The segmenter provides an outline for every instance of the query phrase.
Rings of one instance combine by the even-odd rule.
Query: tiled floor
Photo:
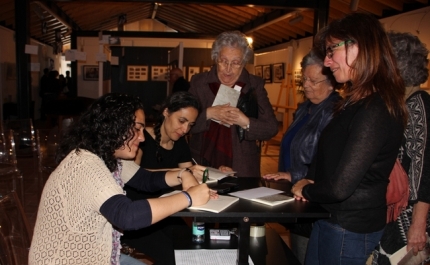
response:
[[[40,193],[41,192],[37,185],[39,176],[37,161],[33,158],[18,158],[18,168],[22,171],[24,180],[24,208],[31,227],[33,228],[36,220],[38,206]],[[279,150],[279,143],[276,141],[271,141],[267,149],[267,151],[264,155],[265,146],[262,147],[263,153],[261,157],[261,174],[272,173],[277,171]],[[284,239],[288,242],[288,233],[283,227],[271,222],[270,226],[278,231]],[[37,120],[34,127],[39,128],[43,127],[43,125],[39,126]],[[275,139],[280,137],[278,135]]]

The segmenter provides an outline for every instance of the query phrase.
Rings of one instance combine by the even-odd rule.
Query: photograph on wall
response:
[[[263,78],[262,70],[262,66],[260,65],[256,66],[255,67],[255,75],[260,77]]]
[[[295,69],[293,75],[294,73],[294,79],[295,85],[297,90],[302,90],[302,73],[301,69]]]
[[[284,64],[282,63],[276,63],[278,64],[273,64],[273,83],[282,83],[282,81],[284,78]]]
[[[188,69],[188,81],[191,81],[192,76],[199,73],[200,69],[199,67],[195,67],[189,66]]]
[[[202,72],[209,72],[211,69],[211,67],[203,67],[202,70]]]
[[[83,79],[89,81],[97,81],[99,78],[99,67],[95,65],[84,65],[83,68]]]
[[[151,69],[151,81],[168,81],[169,71],[169,67],[167,66],[152,66]]]
[[[148,66],[140,65],[128,65],[127,68],[127,81],[148,81]]]
[[[262,68],[263,78],[265,81],[265,83],[271,83],[272,81],[272,76],[271,65],[263,65]]]

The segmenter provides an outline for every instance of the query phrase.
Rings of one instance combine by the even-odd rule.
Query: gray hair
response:
[[[227,47],[237,48],[241,50],[243,55],[243,63],[247,63],[253,56],[253,52],[249,44],[245,34],[244,34],[239,31],[226,31],[217,36],[212,46],[211,57],[214,61],[218,59],[220,52],[222,48]]]
[[[427,58],[429,52],[423,43],[419,39],[419,38],[409,33],[401,33],[389,32],[388,34],[397,63],[398,68],[401,76],[406,86],[417,86],[423,83],[428,79],[429,73],[427,66],[429,61]]]
[[[317,65],[321,67],[322,69],[322,73],[332,85],[335,88],[338,84],[335,79],[332,73],[328,68],[324,66],[324,58],[325,56],[319,52],[319,50],[315,48],[312,48],[308,54],[304,56],[300,64],[302,69],[302,71],[307,67],[311,65]]]

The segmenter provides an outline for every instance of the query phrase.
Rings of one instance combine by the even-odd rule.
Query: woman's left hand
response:
[[[291,191],[294,195],[294,198],[297,200],[308,201],[303,197],[302,192],[303,187],[307,185],[315,183],[313,182],[315,181],[308,179],[303,179],[301,180],[300,180],[295,184],[293,186],[291,190]]]
[[[230,113],[235,114],[235,117],[233,121],[234,124],[239,126],[243,128],[244,127],[250,124],[250,120],[249,119],[242,111],[237,108],[234,109],[229,111]]]

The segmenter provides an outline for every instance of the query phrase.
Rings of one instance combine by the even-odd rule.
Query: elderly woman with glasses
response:
[[[195,124],[191,130],[192,135],[189,144],[194,159],[200,164],[217,168],[221,166],[227,166],[236,171],[238,177],[260,177],[260,154],[259,141],[271,139],[278,131],[278,124],[264,87],[265,81],[261,78],[250,74],[245,68],[246,63],[252,58],[253,53],[244,34],[238,31],[220,33],[213,44],[211,54],[212,58],[216,64],[207,72],[196,75],[192,78],[189,92],[197,96],[202,106],[202,111],[198,117]],[[226,104],[213,106],[214,100],[220,90],[222,85],[240,92],[237,106]]]

